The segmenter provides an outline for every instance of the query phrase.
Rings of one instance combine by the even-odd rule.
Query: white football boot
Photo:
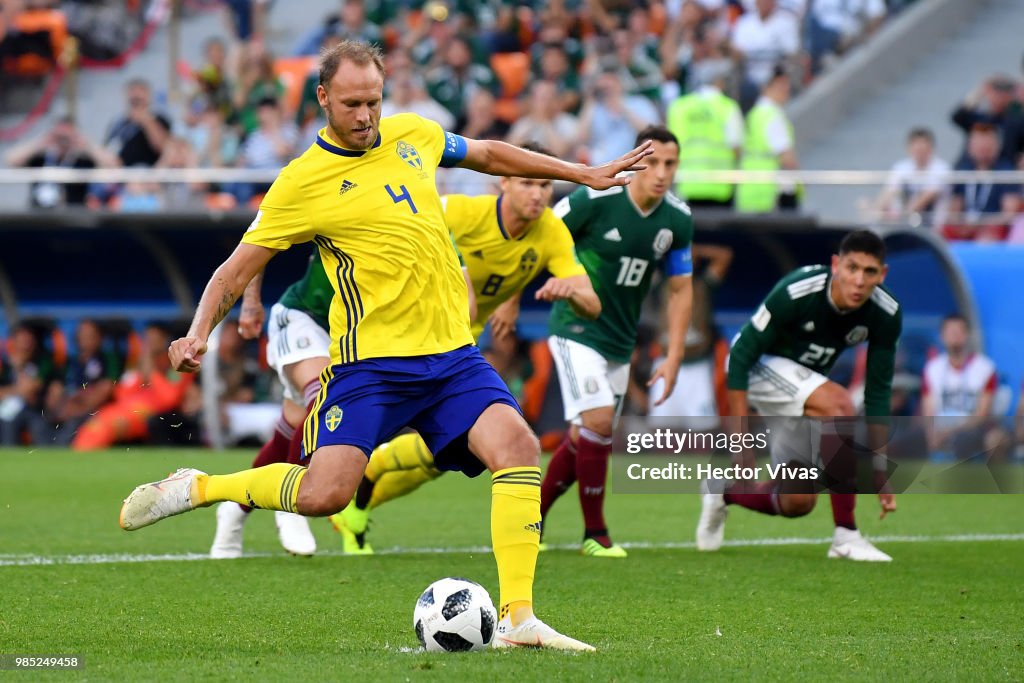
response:
[[[244,525],[249,516],[238,504],[232,501],[226,501],[218,505],[216,512],[217,524],[215,536],[210,552],[210,558],[215,559],[236,559],[241,557],[243,553],[243,533]]]
[[[846,559],[856,561],[879,562],[892,562],[892,557],[873,546],[858,530],[852,530],[841,527],[836,527],[832,544],[827,553],[827,558],[840,559]]]
[[[570,651],[595,651],[595,647],[559,633],[533,616],[516,626],[512,626],[510,617],[506,617],[499,621],[492,644],[493,648],[531,647]]]
[[[297,556],[313,556],[316,551],[316,541],[311,531],[306,517],[298,514],[281,511],[275,511],[275,519],[281,544],[286,551]]]
[[[140,485],[125,499],[120,513],[119,524],[123,530],[135,530],[155,523],[165,518],[189,511],[195,508],[190,498],[191,487],[196,475],[207,474],[192,468],[182,468],[163,480]]]
[[[728,512],[723,493],[711,493],[709,485],[706,480],[702,485],[702,509],[696,532],[696,548],[701,551],[717,551],[722,546],[724,537],[724,527]]]

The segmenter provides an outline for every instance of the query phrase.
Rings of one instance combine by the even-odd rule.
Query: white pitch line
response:
[[[13,566],[85,565],[96,564],[195,561],[210,560],[210,556],[204,553],[158,554],[138,554],[117,553],[113,554],[67,555],[0,554],[0,567]],[[931,536],[872,536],[871,541],[879,543],[920,543],[1015,542],[1024,541],[1024,534],[959,534]],[[731,547],[786,546],[819,545],[831,543],[832,538],[785,537],[781,538],[744,539],[725,541],[724,546]],[[463,547],[428,547],[408,548],[396,547],[377,551],[378,555],[448,554],[470,554],[491,553],[489,546],[467,546]],[[624,542],[621,546],[631,549],[693,549],[696,545],[692,542]],[[245,554],[244,558],[282,557],[282,553],[256,552]],[[551,550],[578,550],[579,545],[571,544],[549,545]],[[331,549],[317,552],[318,556],[336,557],[345,555],[339,550]]]

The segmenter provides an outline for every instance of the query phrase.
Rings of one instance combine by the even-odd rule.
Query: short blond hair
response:
[[[353,40],[343,40],[332,47],[323,49],[320,54],[319,81],[320,85],[326,87],[337,71],[342,61],[349,61],[361,67],[371,63],[378,69],[383,78],[385,72],[383,54],[379,47],[365,42]]]

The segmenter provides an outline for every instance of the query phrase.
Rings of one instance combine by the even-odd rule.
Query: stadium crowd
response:
[[[264,0],[224,1],[233,35],[207,43],[203,62],[187,67],[190,95],[181,111],[164,111],[155,103],[167,84],[135,80],[125,86],[125,113],[110,122],[104,140],[89,140],[63,119],[52,130],[7,152],[9,166],[277,169],[303,150],[323,121],[316,97],[316,56],[320,48],[345,37],[380,43],[386,49],[388,76],[384,112],[414,111],[466,136],[543,143],[565,158],[600,163],[624,152],[639,129],[652,122],[666,122],[683,141],[682,170],[797,168],[793,130],[782,109],[793,88],[800,88],[876,30],[885,17],[902,9],[910,0],[559,0],[554,2],[341,0],[338,10],[314,24],[286,55],[272,54],[265,36],[269,3]],[[36,186],[31,193],[32,207],[75,205],[131,211],[154,211],[166,206],[225,209],[255,204],[267,188],[266,184],[236,183],[166,186],[139,183],[122,186]],[[728,184],[692,184],[676,188],[688,201],[760,212],[797,206],[801,188],[764,185],[744,194]],[[28,16],[59,16],[55,1],[21,0],[5,4],[7,34],[0,43],[0,54],[34,53],[52,67],[58,61],[58,45],[36,35],[31,49],[17,26]],[[479,193],[487,189],[469,174],[456,171],[442,178],[442,191]],[[695,117],[709,109],[714,119],[698,130]],[[89,33],[95,27],[79,18],[70,27]],[[128,3],[136,15],[142,3]]]

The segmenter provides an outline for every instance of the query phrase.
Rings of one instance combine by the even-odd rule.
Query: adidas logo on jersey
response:
[[[617,228],[612,228],[603,235],[604,239],[615,242],[621,242],[622,238]]]
[[[343,195],[350,190],[356,188],[357,184],[350,181],[346,179],[344,179],[341,186],[339,190],[339,195]]]

